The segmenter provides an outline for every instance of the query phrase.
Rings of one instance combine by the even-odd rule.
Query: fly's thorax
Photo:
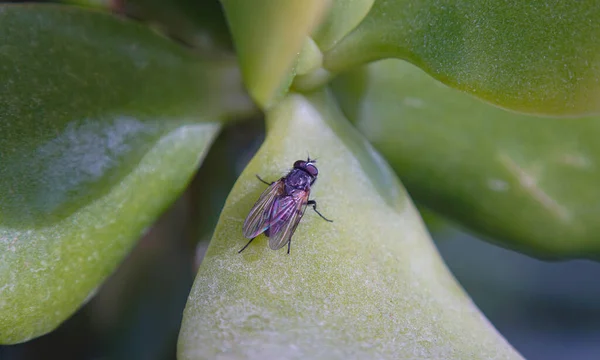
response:
[[[286,176],[285,181],[286,190],[288,191],[299,190],[303,190],[310,189],[311,184],[315,178],[305,171],[300,169],[294,169]]]

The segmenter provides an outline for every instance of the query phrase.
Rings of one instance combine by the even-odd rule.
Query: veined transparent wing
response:
[[[253,207],[245,220],[243,227],[243,235],[247,238],[253,238],[264,232],[270,225],[269,219],[270,219],[272,207],[275,201],[284,191],[284,185],[283,181],[279,180],[270,185],[261,195]]]
[[[271,212],[271,217],[269,231],[269,247],[273,250],[279,249],[289,242],[297,227],[305,211],[310,191],[299,191],[291,195],[278,198],[273,205]]]

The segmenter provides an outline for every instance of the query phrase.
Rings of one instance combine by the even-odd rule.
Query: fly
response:
[[[307,161],[299,160],[294,163],[293,168],[287,175],[272,183],[266,182],[257,175],[258,179],[269,186],[261,195],[249,213],[243,225],[243,235],[251,240],[237,253],[242,253],[257,236],[263,233],[269,238],[269,247],[273,250],[277,250],[288,244],[288,254],[290,253],[291,239],[304,213],[307,206],[311,206],[320,217],[329,222],[334,222],[326,218],[317,210],[317,204],[315,200],[309,200],[310,191],[318,176],[318,170],[315,165],[316,161],[308,158]]]

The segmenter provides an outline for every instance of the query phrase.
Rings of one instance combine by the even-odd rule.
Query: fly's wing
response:
[[[279,180],[270,185],[261,195],[253,207],[245,220],[243,227],[243,235],[247,238],[253,238],[264,232],[270,225],[269,219],[271,214],[271,209],[276,199],[283,194],[284,189],[284,185],[283,181]]]
[[[269,247],[273,250],[279,249],[289,242],[297,227],[305,211],[309,195],[309,191],[299,191],[291,195],[278,198],[274,204],[272,210],[269,231]]]

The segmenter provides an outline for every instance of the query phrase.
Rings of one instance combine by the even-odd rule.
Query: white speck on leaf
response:
[[[505,181],[504,180],[491,178],[487,180],[487,185],[490,190],[497,192],[505,192],[509,190],[510,189],[510,185]]]
[[[500,154],[499,159],[500,161],[512,175],[514,175],[523,190],[527,192],[545,208],[558,219],[565,222],[571,222],[571,217],[569,211],[539,186],[538,182],[538,178],[520,166],[511,158],[505,154]]]

